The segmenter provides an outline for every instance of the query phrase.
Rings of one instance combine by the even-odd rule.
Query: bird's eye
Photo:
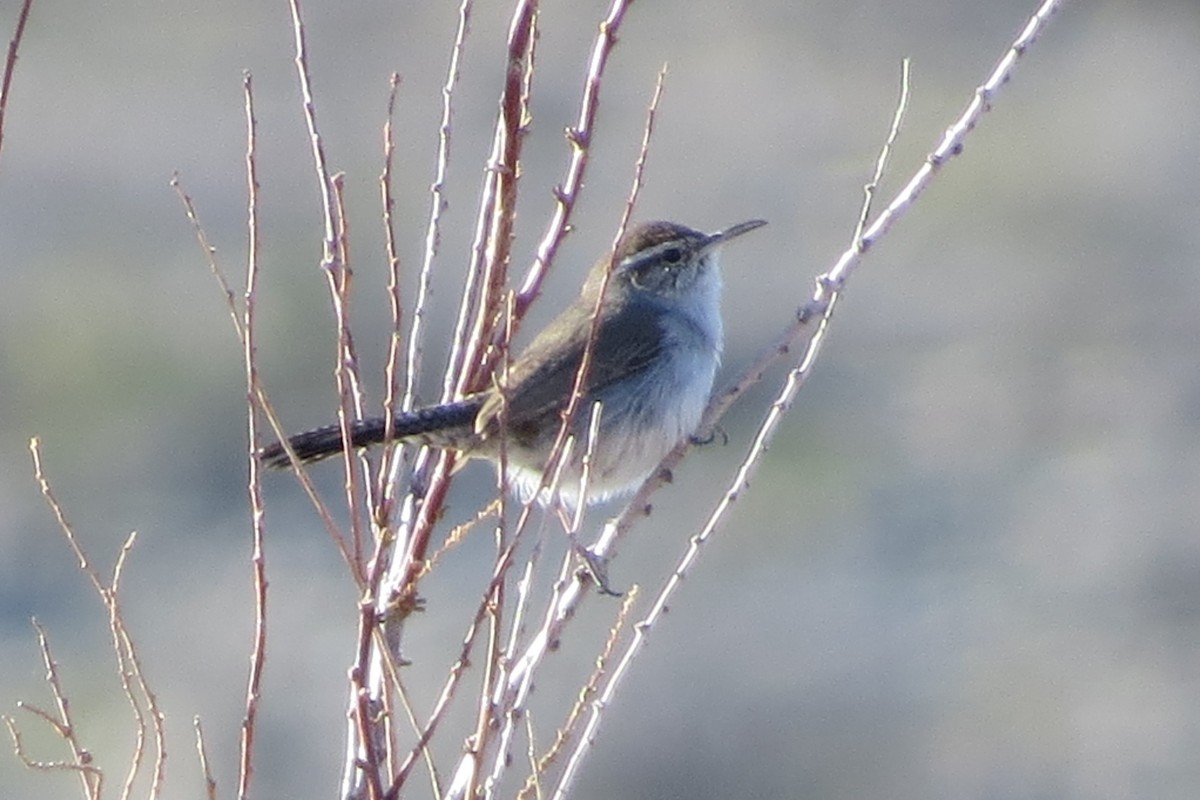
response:
[[[662,257],[665,262],[669,264],[679,264],[683,259],[683,253],[681,249],[677,247],[672,247],[663,251]]]

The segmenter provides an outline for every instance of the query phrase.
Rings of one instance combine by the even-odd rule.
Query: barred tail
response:
[[[393,426],[393,441],[456,429],[469,431],[482,404],[482,398],[474,397],[459,401],[397,414]],[[289,437],[288,442],[301,463],[310,463],[338,454],[344,450],[340,425],[333,424]],[[351,422],[350,428],[352,447],[364,447],[385,442],[385,418],[379,417]],[[259,450],[258,458],[267,468],[284,469],[291,464],[289,456],[282,442],[275,442]]]

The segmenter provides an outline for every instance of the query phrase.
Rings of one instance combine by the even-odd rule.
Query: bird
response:
[[[505,464],[507,482],[522,499],[574,509],[581,502],[589,505],[634,491],[680,441],[695,434],[712,389],[723,346],[719,252],[724,244],[767,223],[756,218],[709,234],[666,220],[646,222],[630,228],[590,271],[580,293],[509,365],[505,376],[490,387],[448,402],[394,414],[389,441],[385,417],[356,420],[349,424],[350,446],[358,448],[394,441],[417,443]],[[281,469],[292,465],[292,453],[304,465],[341,453],[345,448],[340,425],[334,424],[301,433],[264,447],[257,455],[266,467]],[[596,320],[590,363],[568,433],[576,440],[553,492],[543,488],[543,478]],[[589,427],[593,414],[599,414],[586,485],[580,485]]]

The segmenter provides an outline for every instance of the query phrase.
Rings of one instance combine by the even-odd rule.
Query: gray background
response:
[[[959,158],[854,277],[821,360],[749,493],[689,581],[607,721],[579,798],[1194,798],[1200,791],[1200,369],[1200,238],[1195,187],[1200,183],[1200,6],[1167,1],[1067,3]],[[332,336],[319,261],[319,201],[300,114],[286,3],[38,0],[21,53],[0,169],[0,701],[48,704],[29,616],[48,625],[87,742],[116,784],[132,730],[113,673],[103,613],[75,566],[32,482],[26,440],[38,434],[58,492],[98,564],[107,570],[128,530],[142,534],[126,576],[125,608],[170,721],[169,798],[201,797],[190,741],[190,717],[203,715],[223,797],[231,792],[251,625],[240,356],[223,305],[167,180],[179,170],[228,269],[240,274],[245,242],[241,69],[252,70],[257,87],[263,220],[262,361],[266,381],[287,423],[299,429],[332,418]],[[671,65],[639,214],[711,228],[761,215],[773,223],[727,252],[727,376],[769,340],[848,241],[862,190],[893,108],[900,57],[913,57],[913,104],[884,195],[908,177],[1023,25],[1034,3],[950,0],[881,4],[820,2],[651,2],[632,9],[610,68],[588,190],[532,328],[568,297],[616,227],[656,69]],[[397,129],[397,217],[406,267],[418,264],[444,71],[456,13],[451,3],[309,3],[306,10],[319,115],[332,167],[345,171],[358,282],[358,340],[374,397],[387,329],[376,180],[388,72],[403,74]],[[329,797],[336,785],[355,594],[331,545],[290,479],[275,476],[268,487],[271,648],[260,728],[257,797]],[[545,224],[601,3],[546,3],[515,259],[523,266]],[[464,61],[433,335],[444,339],[494,114],[508,4],[478,3]],[[698,450],[658,500],[658,517],[623,547],[614,580],[653,589],[723,485],[772,392],[760,389],[725,422],[730,444]],[[487,536],[475,537],[426,588],[430,610],[412,624],[412,685],[421,692],[441,675],[489,564]],[[539,682],[542,738],[594,653],[586,630],[611,618],[616,604],[594,601],[564,644],[562,673]],[[9,798],[62,797],[78,789],[69,775],[31,775],[0,753],[0,793]],[[492,486],[487,468],[464,472],[450,515],[464,519]],[[7,0],[0,21],[6,41],[19,3]],[[29,735],[36,756],[54,757],[44,736]],[[336,467],[317,472],[336,499]]]

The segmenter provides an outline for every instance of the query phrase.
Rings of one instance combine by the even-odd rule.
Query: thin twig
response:
[[[130,764],[121,793],[122,800],[130,797],[145,756],[145,744],[150,726],[147,722],[147,715],[153,720],[156,750],[151,797],[159,797],[164,779],[165,750],[162,712],[157,707],[157,702],[146,681],[140,661],[121,614],[117,599],[119,581],[126,560],[136,539],[136,532],[131,532],[124,543],[114,568],[113,579],[102,596],[109,613],[109,626],[113,641],[113,651],[117,658],[119,675],[123,692],[135,718],[135,746],[130,758]],[[147,706],[143,710],[143,698]]]
[[[421,749],[425,747],[445,714],[456,689],[470,663],[470,655],[487,613],[487,601],[492,595],[494,585],[507,573],[513,550],[512,544],[501,553],[493,567],[492,578],[488,585],[463,638],[458,657],[452,666],[432,711],[416,743],[409,753],[393,780],[387,795],[388,800],[397,797]],[[475,760],[475,755],[470,753],[463,757]]]
[[[862,233],[870,218],[873,201],[900,130],[905,113],[908,106],[910,86],[910,59],[906,57],[901,60],[900,95],[887,138],[878,156],[874,172],[870,180],[864,187],[864,199],[852,238],[852,243],[856,246],[861,246]]]
[[[599,332],[600,318],[608,283],[615,265],[617,247],[625,235],[644,182],[645,166],[659,103],[661,99],[666,73],[665,63],[658,74],[648,109],[638,156],[635,162],[633,182],[608,253],[608,265],[600,279],[595,306],[592,313],[588,336],[574,380],[556,440],[550,452],[549,463],[554,463],[565,443],[584,394],[584,390],[591,367],[595,342]],[[542,479],[543,484],[539,490],[548,488],[549,467]],[[580,506],[586,501],[582,495],[579,499]]]
[[[440,243],[440,218],[447,204],[444,194],[452,131],[453,107],[453,94],[459,78],[461,59],[473,5],[472,0],[462,0],[459,7],[457,26],[445,83],[442,89],[443,100],[434,180],[431,186],[431,201],[426,233],[424,253],[409,337],[402,408],[409,411],[415,403],[415,386],[420,372],[423,336],[423,324],[430,288],[434,262]]]
[[[18,17],[17,26],[8,48],[3,78],[0,82],[0,150],[2,150],[5,118],[5,114],[10,93],[12,80],[15,70],[21,41],[23,37],[33,0],[24,0]]]
[[[365,783],[369,799],[379,800],[383,791],[380,776],[380,755],[379,742],[387,740],[376,724],[372,710],[373,705],[382,705],[372,694],[367,686],[367,676],[375,657],[371,647],[376,626],[373,598],[369,596],[359,601],[359,645],[356,651],[354,664],[350,668],[351,701],[348,713],[351,735],[347,742],[348,753],[351,747],[359,756],[355,764],[344,764],[343,785],[357,785],[361,781]]]
[[[358,374],[357,357],[350,323],[350,306],[353,271],[350,265],[349,252],[348,224],[345,211],[344,176],[339,172],[332,181],[335,212],[337,265],[341,268],[324,270],[333,307],[338,338],[334,375],[339,397],[338,418],[343,442],[350,442],[352,423],[364,417],[364,402]],[[354,564],[360,574],[365,574],[363,522],[358,499],[366,491],[367,508],[371,507],[371,486],[364,476],[368,474],[366,453],[346,446],[341,453],[343,466],[346,507],[350,514],[351,544]]]
[[[244,351],[245,341],[242,314],[235,295],[225,271],[216,258],[216,249],[210,242],[190,196],[183,188],[181,178],[175,174],[170,183],[181,203],[199,244],[206,257],[208,265],[222,292],[239,345]],[[362,579],[355,569],[352,555],[345,539],[327,506],[317,493],[314,484],[306,471],[296,469],[295,473],[305,494],[316,509],[326,529],[360,589],[364,586]],[[285,430],[259,380],[254,387],[255,400],[270,426],[273,434],[289,451],[289,455],[294,468],[300,463],[288,445]]]
[[[522,319],[529,306],[540,293],[543,280],[569,227],[570,220],[584,182],[588,161],[589,148],[595,132],[595,122],[600,102],[600,91],[607,62],[616,44],[618,31],[632,0],[614,0],[605,19],[600,23],[597,37],[593,46],[576,124],[564,131],[571,150],[571,159],[565,179],[554,191],[555,206],[554,215],[539,245],[534,263],[524,277],[517,301],[516,315],[518,320]]]
[[[298,0],[289,0],[293,26],[295,55],[294,60],[300,84],[304,116],[309,136],[313,159],[321,194],[324,231],[322,268],[329,270],[337,270],[338,238],[338,227],[332,174],[328,166],[322,139],[317,127],[315,102],[312,92],[307,56],[306,34]]]
[[[246,383],[248,452],[248,493],[251,511],[252,554],[251,563],[255,601],[255,626],[240,739],[238,797],[243,800],[249,796],[252,777],[256,724],[266,652],[267,620],[267,579],[265,561],[265,509],[262,491],[261,466],[256,456],[260,441],[258,424],[259,408],[255,387],[259,385],[256,334],[256,295],[259,265],[258,189],[256,145],[257,123],[254,110],[252,77],[248,72],[243,75],[244,102],[247,131],[246,157],[247,201],[247,235],[246,286],[243,301],[243,357]]]
[[[386,254],[388,265],[388,282],[387,289],[392,322],[385,372],[386,387],[383,408],[385,423],[385,441],[392,441],[397,402],[400,398],[399,370],[402,341],[403,304],[400,288],[400,261],[396,240],[392,173],[395,147],[393,132],[396,99],[400,83],[400,74],[391,73],[386,117],[383,131],[384,149],[384,164],[380,179],[381,200]],[[397,456],[399,448],[390,447],[385,449],[380,465],[377,491],[379,502],[374,511],[376,524],[383,527],[390,515],[390,504],[393,488],[386,476],[390,476],[392,460]]]
[[[419,377],[423,355],[424,321],[431,292],[435,259],[440,245],[440,221],[447,204],[444,194],[451,142],[454,91],[460,75],[460,65],[473,4],[472,0],[460,0],[458,21],[445,83],[442,89],[443,99],[434,180],[431,185],[431,205],[426,231],[424,251],[412,313],[406,355],[404,392],[401,404],[402,410],[411,410],[415,403],[416,383]],[[447,467],[446,459],[433,457],[425,450],[413,468],[418,481],[429,481],[432,476],[440,476]],[[402,460],[397,458],[392,461],[386,474],[385,495],[389,502],[389,513],[395,510],[390,502],[398,485]],[[418,553],[423,558],[424,542],[406,541],[398,544],[399,552]],[[422,536],[421,529],[410,526],[401,526],[416,540]],[[432,487],[434,497],[444,493],[444,480]]]
[[[193,725],[198,760],[205,786],[205,797],[209,800],[217,800],[217,783],[211,772],[200,716],[194,716]]]
[[[420,577],[426,577],[446,555],[461,543],[472,530],[486,519],[500,516],[502,501],[502,497],[495,497],[486,505],[477,511],[474,516],[451,529],[439,547],[425,562]]]
[[[419,734],[421,727],[407,690],[397,674],[393,673],[389,677],[390,681],[405,710],[407,719],[413,732]],[[427,746],[423,751],[422,755],[429,773],[430,781],[431,797],[442,797],[441,782],[432,752]]]
[[[600,425],[603,409],[602,403],[595,401],[589,421],[587,445],[581,461],[581,467],[577,490],[579,498],[587,498],[591,475],[592,463],[598,442]],[[581,528],[583,519],[583,514],[586,503],[581,501],[576,506],[575,512],[570,522],[569,533],[573,535],[577,534]]]

